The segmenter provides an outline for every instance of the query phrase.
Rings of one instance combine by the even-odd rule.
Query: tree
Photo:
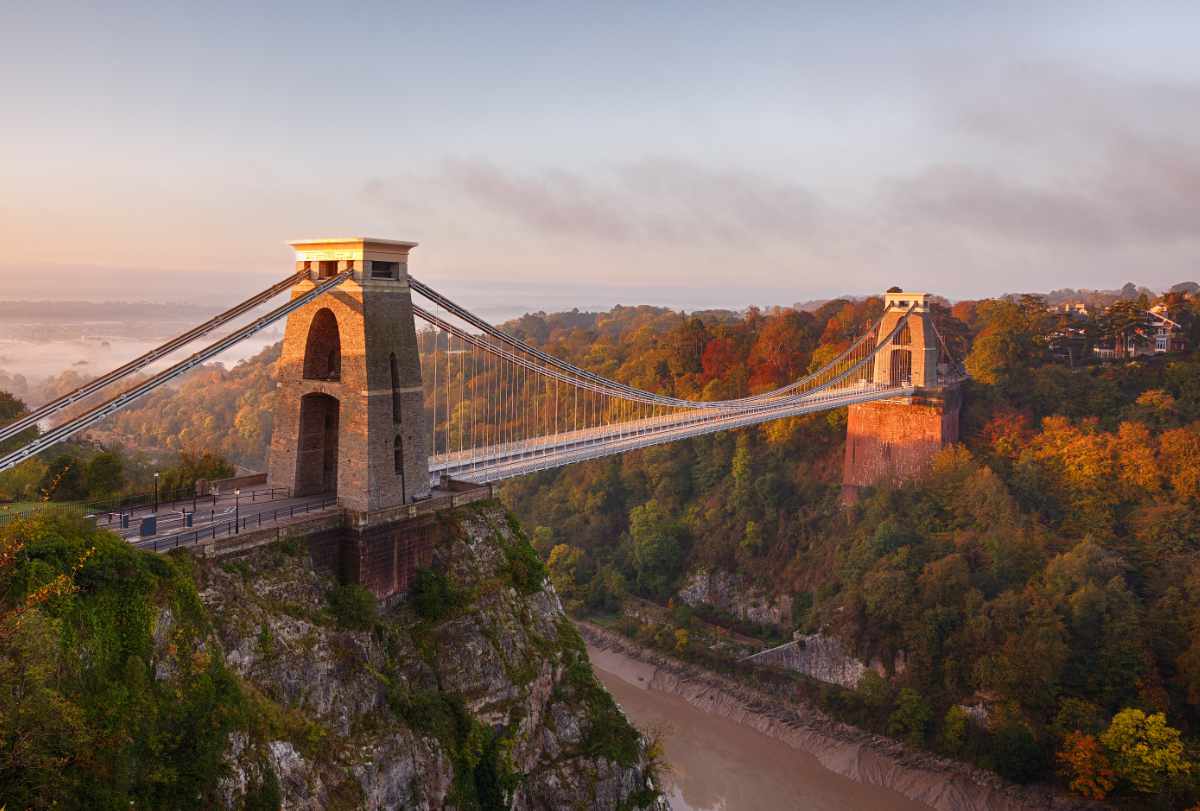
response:
[[[941,746],[943,751],[954,756],[960,752],[965,742],[969,721],[966,711],[960,705],[953,705],[947,711],[944,717],[941,736]]]
[[[731,461],[730,473],[733,483],[733,492],[730,501],[730,509],[737,510],[746,507],[750,494],[750,488],[753,472],[753,461],[750,445],[750,432],[744,431],[739,433],[737,437],[736,448]]]
[[[121,491],[125,486],[124,460],[119,454],[112,452],[102,452],[93,458],[88,464],[85,477],[88,494],[93,498],[113,496]]]
[[[197,480],[209,480],[226,478],[234,475],[236,470],[229,462],[219,455],[206,451],[202,452],[182,451],[177,464],[163,472],[161,478],[161,486],[165,493],[193,487]]]
[[[668,596],[676,579],[680,574],[683,561],[683,550],[681,542],[682,529],[677,522],[671,519],[654,499],[633,509],[630,514],[630,533],[632,538],[637,587],[646,595],[662,599]]]
[[[1018,303],[1006,300],[987,301],[976,310],[984,325],[966,359],[966,368],[974,379],[982,383],[1007,388],[1020,381],[1022,376],[1042,353],[1043,337],[1047,331],[1045,303],[1035,298]]]
[[[608,613],[618,612],[626,595],[626,587],[625,578],[611,565],[600,566],[589,583],[585,597],[585,606],[590,611]]]
[[[28,408],[24,402],[6,391],[0,391],[0,426],[6,425],[12,422],[28,413]],[[17,449],[37,437],[39,433],[37,427],[33,426],[0,444],[0,452],[7,452]]]
[[[1020,783],[1027,783],[1034,779],[1042,772],[1044,761],[1043,754],[1032,731],[1027,724],[1016,721],[1008,721],[999,727],[995,732],[992,739],[993,756],[997,772],[1007,779]]]
[[[1180,428],[1163,433],[1160,438],[1160,456],[1169,481],[1177,497],[1183,500],[1200,500],[1200,432],[1192,428]]]
[[[739,548],[746,554],[750,556],[755,556],[759,554],[763,547],[763,540],[761,528],[757,522],[753,521],[747,521],[743,535],[739,543]]]
[[[1113,342],[1113,346],[1119,354],[1128,354],[1130,347],[1143,346],[1153,340],[1150,336],[1152,319],[1142,302],[1135,300],[1117,301],[1105,311],[1098,321],[1097,327],[1101,336]]]
[[[5,425],[15,420],[28,412],[27,406],[23,401],[6,391],[0,391],[0,425]]]
[[[38,488],[43,499],[59,501],[72,501],[84,498],[86,493],[83,465],[77,457],[67,454],[63,454],[56,457],[50,464]]]
[[[1136,792],[1155,794],[1174,787],[1191,772],[1193,765],[1186,759],[1180,732],[1167,725],[1164,713],[1148,715],[1140,709],[1126,708],[1114,716],[1107,730],[1101,735],[1100,740],[1109,752],[1117,776],[1131,785]]]
[[[1107,756],[1094,736],[1074,730],[1067,735],[1060,750],[1056,754],[1060,772],[1067,781],[1070,790],[1088,799],[1099,801],[1104,799],[1116,785],[1116,775],[1112,768]]]
[[[899,694],[896,708],[888,719],[888,734],[901,736],[912,746],[919,747],[924,745],[929,724],[932,719],[932,711],[929,705],[921,695],[911,688],[903,688]]]
[[[547,563],[550,579],[558,594],[565,600],[569,600],[574,597],[577,589],[577,569],[584,555],[583,551],[565,544],[558,544],[551,550]]]

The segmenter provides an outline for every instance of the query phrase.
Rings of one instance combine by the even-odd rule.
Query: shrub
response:
[[[368,630],[374,626],[378,615],[378,606],[374,595],[361,585],[353,584],[340,585],[330,592],[328,599],[331,611],[339,627],[351,630]]]
[[[505,545],[506,567],[511,584],[522,594],[531,594],[540,590],[547,577],[547,568],[532,546],[522,538]]]
[[[430,569],[420,569],[416,573],[410,589],[410,593],[414,610],[423,619],[436,622],[442,618],[458,604],[457,596],[445,575]]]

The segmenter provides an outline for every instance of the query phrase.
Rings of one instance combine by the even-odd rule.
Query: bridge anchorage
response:
[[[843,494],[850,501],[862,486],[916,476],[940,446],[957,439],[961,370],[938,333],[926,294],[889,292],[882,317],[825,366],[780,388],[730,400],[694,401],[648,392],[572,365],[503,331],[408,275],[408,257],[417,243],[355,237],[295,242],[295,274],[204,323],[1,429],[0,443],[39,423],[53,423],[41,436],[0,458],[2,471],[96,423],[274,323],[287,318],[278,376],[268,475],[270,487],[290,493],[294,504],[257,515],[257,526],[242,518],[200,526],[153,540],[153,548],[200,544],[205,554],[231,554],[287,533],[305,535],[314,561],[386,599],[405,591],[414,572],[431,559],[436,512],[491,495],[492,482],[694,436],[849,406]],[[290,300],[185,358],[96,404],[103,392],[290,289]]]

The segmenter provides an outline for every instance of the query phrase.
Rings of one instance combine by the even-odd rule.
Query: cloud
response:
[[[532,175],[522,176],[508,172],[486,162],[457,160],[446,163],[443,173],[448,184],[477,204],[543,235],[625,240],[635,235],[637,225],[611,193],[579,175],[563,169],[551,169]]]
[[[865,157],[848,196],[834,175],[799,176],[796,158],[779,157],[777,171],[753,170],[728,158],[717,165],[658,154],[606,165],[583,159],[576,165],[506,164],[491,160],[448,160],[427,172],[364,184],[360,198],[367,206],[393,214],[407,206],[404,221],[442,224],[430,242],[440,244],[447,268],[471,254],[511,262],[510,272],[552,276],[568,265],[572,279],[622,282],[795,284],[798,298],[854,290],[864,292],[899,281],[955,295],[980,295],[1006,289],[1109,285],[1130,279],[1161,286],[1194,275],[1194,258],[1200,245],[1200,218],[1193,216],[1200,190],[1200,83],[1145,82],[1055,65],[1027,63],[1007,66],[965,66],[924,78],[929,101],[919,122],[930,138],[912,138],[915,150],[903,169]],[[769,166],[764,155],[754,155],[754,166]]]
[[[1111,228],[1110,215],[1093,198],[1071,192],[1040,188],[1006,179],[990,172],[963,165],[942,165],[888,184],[884,192],[891,215],[898,218],[923,220],[929,223],[970,229],[1007,239],[1060,242],[1109,242],[1115,235]]]
[[[715,170],[677,159],[651,158],[615,167],[591,177],[561,168],[523,174],[505,171],[487,162],[459,160],[447,163],[443,172],[446,182],[474,203],[541,236],[639,242],[744,242],[756,239],[793,239],[801,233],[811,232],[819,220],[822,207],[814,195],[800,185],[742,170]]]
[[[1159,241],[1188,241],[1200,238],[1200,221],[1192,213],[1200,194],[1200,146],[1194,133],[1200,132],[1200,83],[1143,82],[1113,78],[1052,65],[1031,63],[1000,70],[983,70],[940,86],[942,109],[936,119],[965,138],[968,158],[935,162],[917,174],[881,182],[882,198],[889,217],[945,224],[1000,240],[1103,250],[1112,245],[1128,246]]]

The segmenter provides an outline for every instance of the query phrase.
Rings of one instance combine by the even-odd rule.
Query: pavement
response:
[[[291,497],[281,490],[272,494],[268,489],[244,492],[240,497],[230,494],[217,497],[205,496],[179,501],[160,503],[156,514],[153,505],[130,511],[129,528],[121,528],[119,513],[97,515],[97,526],[114,532],[140,548],[157,548],[179,539],[181,545],[191,545],[197,531],[217,529],[218,535],[231,531],[235,517],[248,530],[307,512],[316,512],[318,508],[334,509],[337,505],[328,503],[335,498],[332,494],[317,496]],[[152,535],[140,535],[140,526],[143,519],[157,514],[157,532]],[[192,527],[186,527],[185,515],[194,511]]]

